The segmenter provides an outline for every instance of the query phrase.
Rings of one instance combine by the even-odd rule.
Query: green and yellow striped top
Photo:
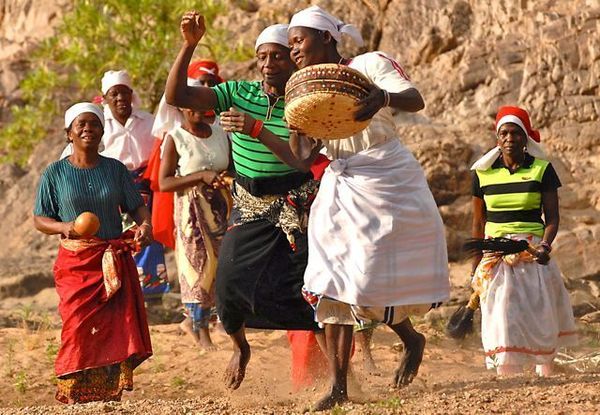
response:
[[[473,195],[483,199],[485,203],[486,215],[485,236],[500,237],[507,234],[526,233],[543,237],[545,225],[542,216],[542,192],[554,191],[562,185],[553,167],[548,161],[534,158],[527,154],[523,166],[511,173],[504,165],[500,158],[488,169],[484,171],[476,171],[473,177]]]

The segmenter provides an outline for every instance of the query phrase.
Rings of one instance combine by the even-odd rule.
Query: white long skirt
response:
[[[536,262],[519,262],[512,266],[501,260],[491,271],[492,278],[487,282],[487,288],[481,296],[482,327],[482,341],[486,358],[486,366],[490,369],[500,366],[521,366],[529,364],[544,365],[552,362],[560,346],[574,346],[577,342],[575,323],[568,293],[562,280],[560,270],[552,259],[547,265],[541,265]]]
[[[412,154],[395,138],[386,142],[356,154],[349,158],[334,160],[325,171],[316,200],[311,208],[308,230],[309,257],[304,279],[306,290],[349,304],[374,307],[439,303],[449,297],[448,262],[443,223],[421,167]]]

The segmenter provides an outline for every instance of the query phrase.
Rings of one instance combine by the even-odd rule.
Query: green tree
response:
[[[110,69],[127,69],[145,108],[154,109],[162,94],[170,65],[177,53],[180,40],[178,28],[180,18],[184,11],[194,9],[205,15],[208,27],[207,33],[198,52],[202,57],[210,57],[222,63],[250,59],[253,51],[231,32],[213,24],[217,17],[228,11],[224,0],[75,0],[71,11],[65,15],[54,36],[42,43],[32,56],[32,68],[20,85],[25,105],[11,107],[11,122],[0,131],[0,161],[24,164],[35,145],[45,137],[51,120],[60,114],[70,102],[89,100],[99,93],[99,85],[103,73]]]

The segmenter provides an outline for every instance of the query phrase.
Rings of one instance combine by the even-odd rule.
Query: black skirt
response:
[[[235,226],[226,233],[220,249],[216,281],[216,295],[217,311],[225,329],[228,334],[236,333],[243,325],[250,328],[281,330],[320,330],[314,320],[314,311],[303,298],[301,292],[308,254],[306,235],[296,231],[295,238],[296,249],[292,250],[283,231],[267,220],[258,220]]]

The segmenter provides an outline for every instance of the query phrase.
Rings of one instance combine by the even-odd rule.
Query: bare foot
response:
[[[219,333],[225,335],[227,335],[227,333],[224,328],[222,322],[217,320],[214,324],[214,329]]]
[[[198,342],[199,340],[198,334],[193,331],[192,322],[191,318],[190,317],[186,317],[179,325],[180,330],[185,334],[189,335],[193,338],[195,342]]]
[[[216,345],[212,342],[209,331],[208,327],[204,328],[201,328],[199,332],[198,333],[199,336],[198,343],[201,348],[206,351],[213,351],[217,350],[217,349]]]
[[[394,379],[394,386],[400,388],[411,383],[418,372],[419,367],[422,361],[426,340],[422,334],[416,333],[411,341],[406,342],[404,346],[404,352],[398,367],[395,372]]]
[[[233,390],[239,388],[245,376],[245,370],[251,356],[251,352],[249,344],[245,342],[245,345],[240,348],[234,348],[234,352],[226,369],[224,378],[226,387],[227,387]]]
[[[332,391],[323,397],[312,406],[311,409],[313,411],[323,411],[328,410],[333,408],[337,405],[341,405],[348,401],[347,391],[333,389]]]

